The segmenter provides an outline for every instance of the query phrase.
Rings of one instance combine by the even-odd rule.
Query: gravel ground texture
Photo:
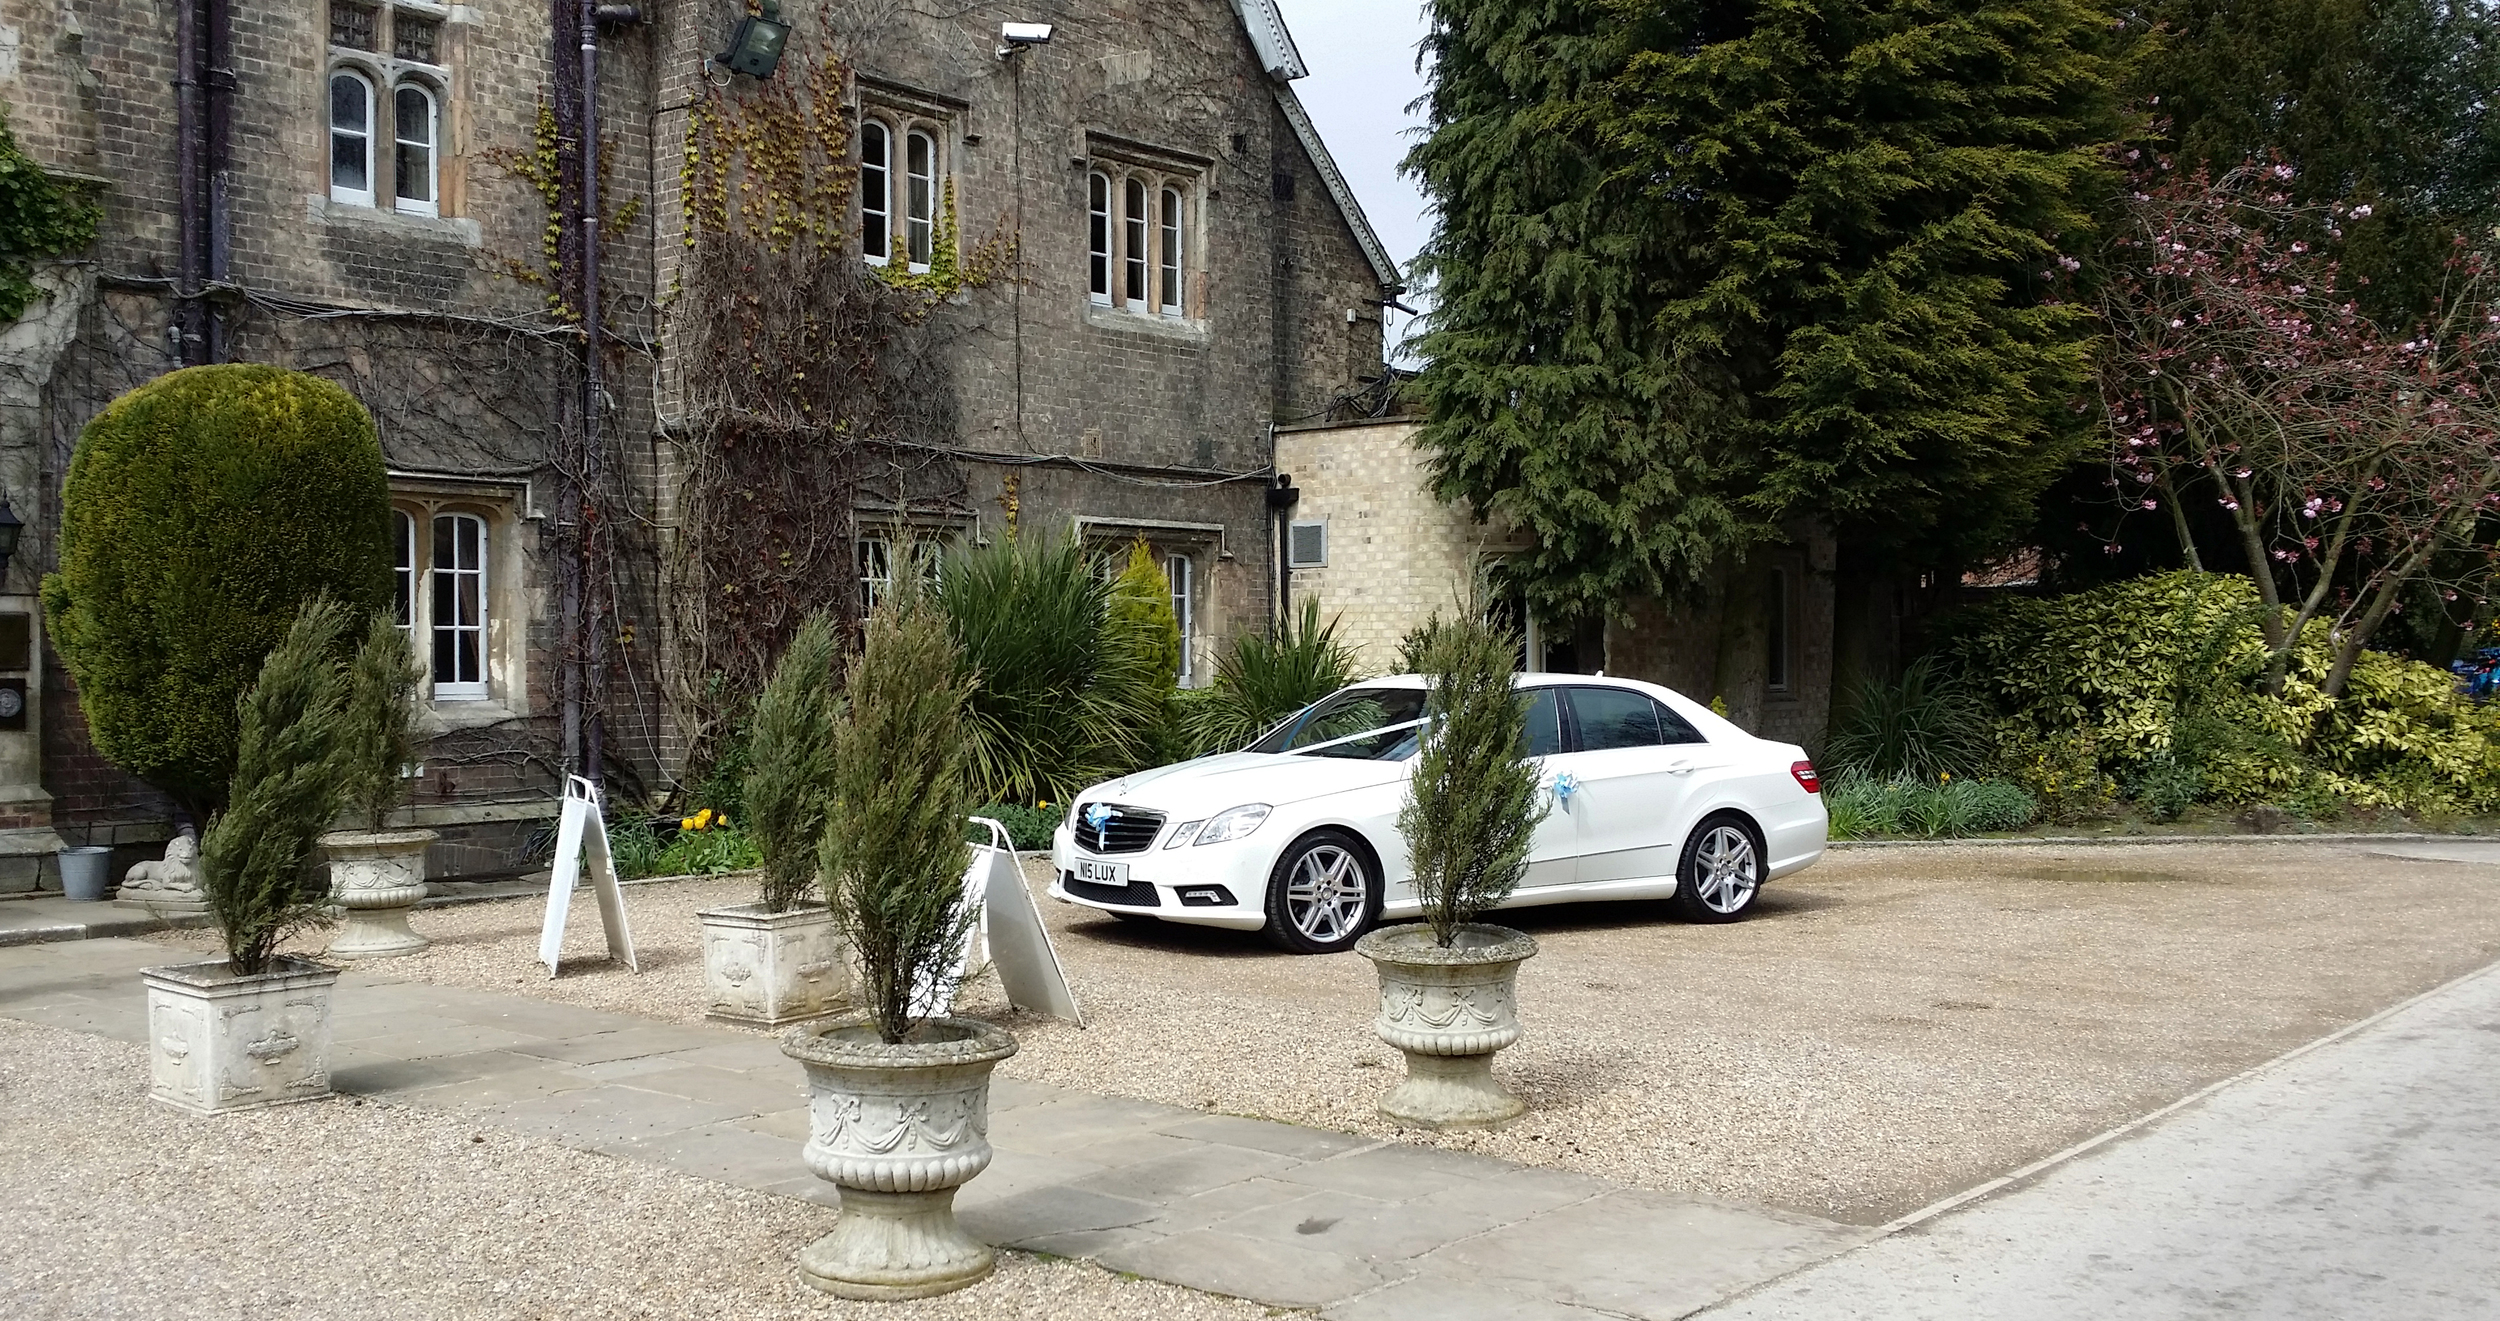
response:
[[[1005,1318],[1168,1318],[1174,1321],[1248,1321],[1270,1309],[1114,1274],[1085,1264],[1004,1252],[992,1279],[946,1298],[890,1305],[836,1301],[798,1282],[796,1253],[831,1225],[833,1210],[513,1136],[433,1111],[344,1098],[211,1119],[183,1115],[145,1100],[146,1054],[137,1046],[0,1018],[0,1202],[16,1249],[0,1256],[0,1313],[16,1318],[338,1321],[359,1318],[856,1318],[860,1321],[994,1321]]]
[[[999,1018],[1023,1043],[1001,1073],[1102,1092],[1477,1152],[1616,1180],[1874,1224],[2020,1166],[2500,956],[2500,916],[2489,866],[2398,859],[2331,844],[2258,844],[1894,848],[1841,852],[1767,889],[1750,919],[1726,926],[1683,925],[1654,903],[1531,908],[1502,916],[1541,942],[1519,979],[1525,1037],[1496,1066],[1531,1111],[1496,1134],[1432,1135],[1398,1131],[1372,1109],[1402,1064],[1371,1032],[1375,976],[1357,956],[1292,957],[1250,934],[1138,924],[1041,899],[1089,1028],[1004,1011],[993,987],[969,987],[963,1008]],[[702,1003],[693,910],[746,898],[745,881],[716,879],[627,888],[645,974],[594,961],[551,982],[533,961],[539,905],[502,903],[419,912],[413,925],[440,943],[389,968],[415,978],[496,987],[667,1019],[696,1020]],[[571,948],[599,955],[596,915],[577,912]],[[1027,864],[1038,896],[1048,864]],[[167,937],[205,948],[200,932]]]

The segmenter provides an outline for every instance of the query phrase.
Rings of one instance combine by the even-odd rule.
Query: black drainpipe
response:
[[[206,0],[205,102],[206,140],[203,153],[206,280],[215,285],[229,280],[231,243],[229,193],[233,108],[236,79],[232,63],[231,0]],[[229,361],[228,347],[224,338],[224,319],[214,305],[204,305],[199,315],[205,339],[201,354],[202,361],[214,363]]]
[[[1290,626],[1290,526],[1291,512],[1300,499],[1301,491],[1293,486],[1290,474],[1278,473],[1274,484],[1266,492],[1266,503],[1276,521],[1275,568],[1276,636],[1281,637],[1283,629]]]
[[[594,0],[581,0],[579,11],[582,110],[581,153],[582,308],[585,388],[582,453],[578,486],[582,502],[578,548],[585,561],[580,570],[582,584],[595,593],[602,584],[589,563],[602,539],[590,510],[599,479],[602,389],[600,360],[598,138],[598,6]],[[585,669],[581,684],[588,702],[580,773],[594,784],[602,783],[604,755],[599,693],[592,689],[601,682],[604,661],[595,599],[581,612],[576,648]]]
[[[205,336],[201,322],[201,282],[205,266],[206,222],[202,176],[206,152],[206,128],[202,94],[203,26],[200,0],[181,0],[177,12],[177,61],[174,82],[177,116],[178,243],[174,327],[179,365],[190,366],[204,362]]]

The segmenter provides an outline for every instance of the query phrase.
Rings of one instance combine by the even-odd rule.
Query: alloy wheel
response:
[[[1719,914],[1733,914],[1748,905],[1760,883],[1759,859],[1751,838],[1741,827],[1724,823],[1709,831],[1696,852],[1696,894],[1702,903]]]
[[[1333,944],[1346,938],[1363,919],[1367,902],[1366,879],[1362,863],[1351,851],[1333,844],[1320,844],[1307,850],[1295,865],[1285,886],[1286,914],[1296,929],[1311,941]]]

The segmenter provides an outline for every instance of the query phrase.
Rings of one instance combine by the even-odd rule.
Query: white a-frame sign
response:
[[[638,973],[638,965],[600,807],[597,786],[581,776],[568,776],[538,957],[549,968],[552,979],[557,973],[572,893],[580,878],[581,866],[588,864],[610,956]]]

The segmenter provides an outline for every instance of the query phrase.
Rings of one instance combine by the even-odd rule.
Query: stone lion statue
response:
[[[129,869],[121,888],[126,895],[135,892],[166,892],[195,893],[198,889],[199,844],[194,836],[185,833],[174,836],[167,844],[162,859],[139,862]]]

